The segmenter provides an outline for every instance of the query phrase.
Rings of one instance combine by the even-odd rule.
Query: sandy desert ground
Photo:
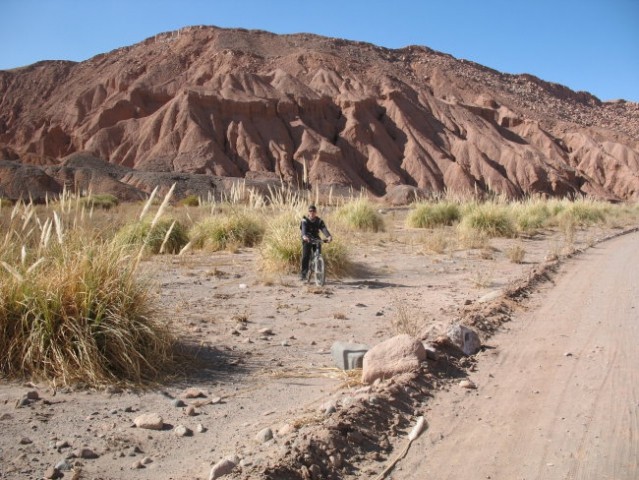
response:
[[[247,248],[235,253],[196,253],[182,257],[156,256],[146,261],[145,270],[154,282],[160,312],[170,319],[192,350],[197,351],[199,363],[181,376],[154,389],[54,389],[51,384],[0,384],[0,479],[34,479],[53,474],[56,464],[63,478],[112,479],[208,479],[212,466],[231,455],[239,465],[229,478],[259,478],[260,472],[269,472],[270,478],[323,477],[320,472],[279,469],[332,422],[358,424],[356,413],[362,414],[362,425],[377,425],[385,431],[348,432],[349,447],[341,452],[327,440],[334,468],[329,478],[375,478],[403,446],[416,417],[423,414],[430,426],[387,478],[545,478],[637,478],[637,446],[636,317],[637,234],[599,228],[578,232],[568,245],[562,232],[552,231],[527,239],[491,239],[489,249],[426,253],[421,239],[430,232],[404,229],[399,213],[387,213],[392,227],[382,234],[362,235],[353,259],[363,268],[356,278],[329,279],[323,288],[301,284],[294,275],[265,275],[257,272],[258,252]],[[375,345],[402,330],[418,329],[421,336],[433,341],[450,323],[486,305],[558,254],[562,257],[537,287],[502,313],[496,335],[483,338],[488,347],[471,359],[429,360],[424,380],[405,388],[407,401],[398,402],[397,385],[367,387],[335,367],[329,351],[336,340]],[[164,425],[161,430],[135,429],[134,420],[147,412],[160,414]],[[506,252],[515,244],[525,249],[524,264],[511,263]],[[376,423],[365,415],[384,411],[392,418]],[[461,377],[470,378],[478,387],[469,390],[458,386]],[[561,255],[581,248],[586,251],[566,258]],[[599,243],[606,236],[620,237]]]

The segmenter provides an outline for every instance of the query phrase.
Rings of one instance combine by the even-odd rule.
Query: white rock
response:
[[[161,430],[164,425],[163,418],[159,414],[155,413],[148,413],[139,416],[133,420],[137,428],[156,430]]]
[[[448,330],[447,335],[453,344],[457,346],[465,355],[474,355],[481,347],[481,341],[477,333],[472,329],[466,326],[459,324],[454,324]]]
[[[174,430],[174,434],[179,437],[183,437],[192,435],[192,431],[190,429],[183,425],[178,425]]]

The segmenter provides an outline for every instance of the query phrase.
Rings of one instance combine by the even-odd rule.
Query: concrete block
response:
[[[363,364],[363,357],[370,348],[364,344],[354,344],[337,341],[331,346],[331,353],[335,363],[338,367],[344,370],[348,370],[358,368],[362,368]]]

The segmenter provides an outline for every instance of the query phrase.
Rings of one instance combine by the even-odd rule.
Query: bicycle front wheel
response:
[[[325,283],[325,264],[322,256],[317,256],[314,266],[314,278],[316,286],[323,286]]]

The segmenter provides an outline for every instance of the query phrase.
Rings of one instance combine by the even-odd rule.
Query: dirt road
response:
[[[393,480],[426,478],[443,479],[617,479],[639,479],[639,348],[639,234],[630,234],[602,244],[567,262],[551,284],[547,284],[528,306],[530,310],[516,316],[506,329],[489,341],[495,347],[480,354],[477,371],[469,376],[477,385],[477,390],[466,390],[456,386],[449,391],[437,393],[428,416],[430,428],[417,442],[392,476]]]

